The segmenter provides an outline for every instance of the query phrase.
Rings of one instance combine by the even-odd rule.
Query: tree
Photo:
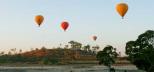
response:
[[[69,45],[65,45],[64,48],[64,49],[68,49],[69,47]]]
[[[13,52],[11,53],[16,54],[16,48],[14,48],[10,50]]]
[[[111,70],[111,65],[115,63],[115,59],[116,59],[118,55],[116,51],[116,48],[114,48],[110,45],[106,46],[103,50],[98,52],[96,56],[96,57],[99,61],[99,64],[104,64],[104,65],[109,67],[109,70]]]
[[[92,49],[94,54],[96,54],[98,49],[101,48],[97,45],[95,46],[93,46]]]
[[[19,52],[19,54],[22,53],[22,49],[20,49]]]
[[[85,45],[84,47],[83,45],[83,50],[88,52],[89,50],[90,52],[90,45]]]
[[[153,30],[149,30],[144,33],[138,36],[138,39],[135,41],[128,41],[126,44],[126,48],[125,46],[126,50],[126,54],[127,54],[130,61],[138,67],[138,69],[144,70],[148,72],[154,72],[154,65],[153,67],[154,61],[154,32]]]
[[[67,43],[71,44],[71,49],[78,50],[80,50],[82,46],[82,44],[78,42],[74,41],[71,41]]]
[[[4,55],[4,51],[3,50],[0,54],[0,56]]]

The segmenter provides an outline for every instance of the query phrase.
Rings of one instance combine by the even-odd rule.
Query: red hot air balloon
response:
[[[97,36],[94,36],[92,37],[95,42],[97,40]]]
[[[65,32],[69,26],[69,23],[65,21],[64,20],[61,24],[61,27]]]

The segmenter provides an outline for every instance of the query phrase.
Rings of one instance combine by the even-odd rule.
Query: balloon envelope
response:
[[[125,3],[120,3],[116,5],[116,9],[118,13],[119,13],[122,18],[124,17],[128,10],[128,5]]]
[[[97,36],[93,36],[92,38],[95,42],[97,40]]]
[[[69,25],[69,23],[65,21],[61,23],[61,28],[65,31],[66,31]]]
[[[35,15],[35,21],[39,27],[41,25],[44,19],[45,18],[41,15],[37,15],[36,17]]]

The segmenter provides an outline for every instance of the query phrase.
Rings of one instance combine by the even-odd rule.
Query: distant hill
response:
[[[15,54],[5,54],[0,56],[0,63],[18,63],[33,64],[50,64],[48,65],[57,64],[98,64],[98,62],[96,58],[96,53],[92,51],[79,50],[71,49],[63,49],[59,48],[55,49],[51,49],[41,48],[42,49],[37,49],[21,53]],[[130,63],[127,59],[127,57],[120,57],[118,58],[117,58],[115,66],[116,65],[130,64]]]

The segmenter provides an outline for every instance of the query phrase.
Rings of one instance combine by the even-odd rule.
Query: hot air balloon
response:
[[[120,3],[116,5],[116,9],[118,13],[119,13],[122,18],[123,19],[128,10],[128,5],[125,3]]]
[[[61,28],[65,31],[66,31],[69,25],[69,23],[65,21],[64,20],[61,24]]]
[[[97,40],[97,36],[93,36],[92,38],[95,42]]]
[[[42,23],[44,19],[45,18],[41,15],[37,15],[36,17],[35,15],[35,21],[39,27],[40,27],[40,26]]]

